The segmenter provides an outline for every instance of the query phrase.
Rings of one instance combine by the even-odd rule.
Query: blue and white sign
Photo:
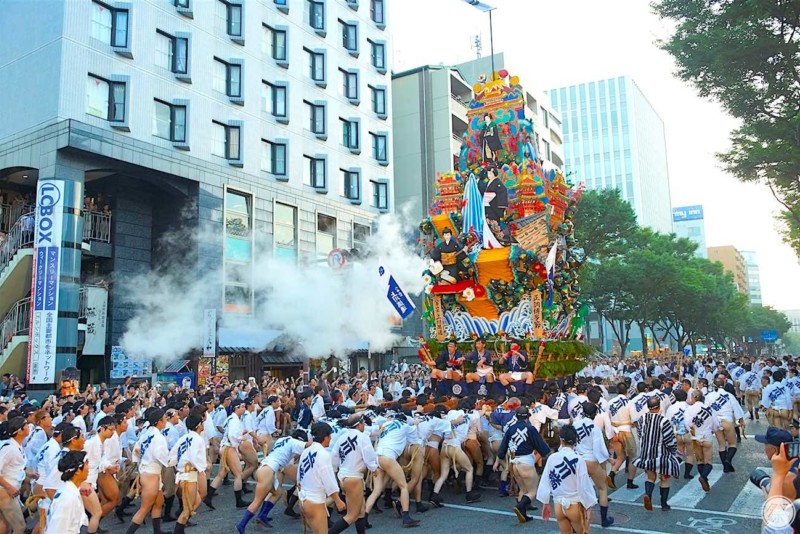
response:
[[[387,290],[387,298],[392,305],[401,317],[405,319],[411,315],[414,311],[415,307],[412,301],[399,285],[393,276],[380,264],[378,270],[379,274]]]
[[[703,209],[703,205],[694,205],[696,206],[677,207],[673,208],[673,221],[675,222],[696,220],[700,220],[704,219]]]
[[[40,180],[37,185],[33,263],[32,270],[32,307],[30,318],[27,377],[29,384],[53,384],[55,380],[61,247],[63,236],[62,226],[64,206],[63,202],[64,182],[60,180]]]
[[[774,330],[766,330],[760,332],[760,337],[763,342],[776,342],[778,339],[778,332]]]

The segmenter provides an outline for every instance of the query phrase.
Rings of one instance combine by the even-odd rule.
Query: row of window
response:
[[[130,51],[130,11],[132,4],[120,4],[116,2],[113,6],[97,0],[92,0],[92,9],[91,32],[92,37],[110,45],[123,54]],[[244,33],[242,0],[216,0],[216,19],[231,39],[240,44],[244,44]],[[308,25],[323,36],[326,29],[325,0],[308,0]],[[356,23],[340,21],[342,27],[343,45],[348,51],[358,52],[358,27]],[[385,9],[384,0],[370,0],[370,10],[371,18],[380,28],[385,26]],[[385,69],[385,44],[371,41],[372,45],[373,65],[380,69]],[[172,0],[181,13],[191,15],[191,0]],[[285,54],[286,34],[284,29],[283,34],[283,58],[279,54],[275,59],[286,60]],[[275,4],[288,10],[288,0],[275,0]],[[348,2],[357,7],[357,0]]]

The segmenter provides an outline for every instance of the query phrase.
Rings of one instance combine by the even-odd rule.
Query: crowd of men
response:
[[[313,380],[264,378],[185,390],[173,383],[162,389],[146,383],[91,387],[79,394],[52,396],[40,405],[17,396],[0,405],[0,527],[13,534],[69,534],[102,532],[102,518],[126,523],[128,534],[138,531],[148,515],[155,534],[168,522],[175,534],[183,534],[200,506],[216,508],[221,486],[232,485],[234,505],[243,513],[235,528],[241,534],[255,521],[268,528],[276,512],[301,521],[315,534],[338,533],[351,528],[363,534],[377,514],[396,515],[399,527],[419,526],[423,514],[455,498],[476,504],[489,486],[514,499],[512,508],[519,522],[530,522],[539,505],[545,520],[554,515],[562,532],[587,532],[590,509],[598,505],[603,528],[614,524],[607,493],[623,484],[634,489],[637,472],[646,472],[644,508],[669,510],[670,482],[675,478],[694,479],[708,493],[715,445],[724,473],[734,472],[734,459],[748,419],[766,417],[771,428],[761,440],[770,459],[785,441],[797,438],[800,414],[800,380],[794,360],[750,357],[648,360],[609,360],[590,364],[570,380],[536,381],[523,350],[515,344],[504,354],[490,353],[479,339],[472,354],[463,357],[450,349],[428,367],[400,363],[387,373],[338,373],[334,368]],[[459,398],[437,394],[443,384],[462,379],[480,384],[499,382],[505,392]],[[476,364],[470,374],[462,371],[465,360]]]

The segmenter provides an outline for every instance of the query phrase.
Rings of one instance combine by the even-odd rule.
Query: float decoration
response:
[[[573,219],[583,189],[573,187],[558,169],[543,169],[534,122],[525,116],[525,97],[518,78],[500,70],[491,81],[484,75],[473,88],[474,96],[467,107],[467,128],[461,148],[457,170],[440,173],[435,179],[435,194],[428,216],[420,225],[422,243],[430,258],[429,268],[422,274],[426,290],[422,314],[432,336],[431,347],[452,337],[463,343],[477,336],[504,341],[545,340],[544,359],[536,365],[548,373],[566,372],[577,364],[561,365],[562,361],[581,361],[587,354],[575,349],[581,342],[586,308],[580,304],[579,274],[584,258],[574,238]],[[568,342],[571,359],[555,349],[553,343]]]

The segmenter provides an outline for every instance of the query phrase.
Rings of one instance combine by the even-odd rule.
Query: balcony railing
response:
[[[84,212],[83,242],[95,241],[109,243],[111,240],[111,214],[107,213],[90,211]]]
[[[0,340],[0,350],[4,350],[7,348],[14,336],[23,335],[27,335],[29,330],[30,297],[26,297],[16,302],[3,320],[0,326],[0,334],[2,337]]]
[[[6,268],[19,250],[23,248],[29,248],[33,245],[35,220],[34,219],[34,213],[31,211],[24,214],[17,220],[6,234],[0,234],[0,274]]]
[[[462,137],[455,133],[452,133],[452,139],[456,141],[460,144],[461,144],[465,141],[464,140]]]
[[[459,96],[453,93],[451,93],[451,97],[456,104],[461,108],[463,113],[466,114],[468,109],[468,103],[465,101]]]
[[[0,210],[1,214],[0,219],[0,231],[7,232],[22,215],[34,211],[35,205],[21,202],[15,202],[17,203],[4,204],[0,204]]]

